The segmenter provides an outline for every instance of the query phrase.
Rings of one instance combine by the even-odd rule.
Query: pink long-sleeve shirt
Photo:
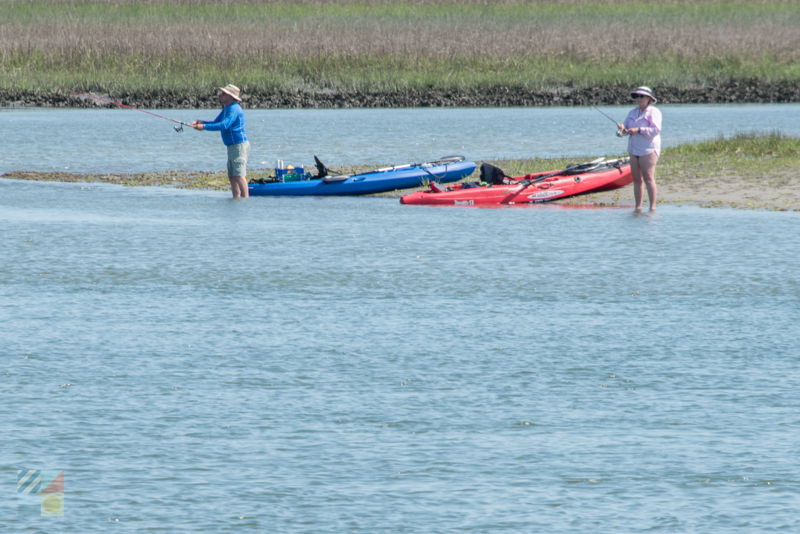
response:
[[[623,124],[626,129],[635,128],[641,128],[640,132],[629,136],[628,145],[628,151],[630,155],[637,156],[643,156],[655,152],[657,156],[660,156],[661,141],[660,137],[662,118],[661,112],[656,108],[649,106],[642,113],[638,107],[630,111]]]

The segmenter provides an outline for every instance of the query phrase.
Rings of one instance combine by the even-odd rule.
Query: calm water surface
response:
[[[556,532],[798,532],[800,373],[797,214],[661,207],[657,216],[633,216],[628,209],[567,209],[549,205],[503,209],[402,207],[394,198],[264,198],[233,202],[226,193],[0,180],[0,495],[0,530],[11,532]],[[16,471],[20,468],[66,470],[64,518],[16,518]]]
[[[311,166],[315,153],[327,164],[394,164],[426,161],[455,153],[476,160],[566,156],[612,156],[626,153],[626,139],[616,138],[614,124],[595,110],[586,107],[556,108],[467,108],[324,110],[246,110],[247,131],[252,147],[248,168],[274,167],[277,158],[296,165]],[[81,173],[144,172],[170,170],[225,170],[225,152],[218,133],[187,129],[182,133],[175,133],[170,122],[130,110],[118,109],[81,110],[37,109],[0,109],[0,173],[17,170],[77,172]],[[777,130],[800,137],[800,104],[749,104],[745,105],[660,105],[664,117],[662,141],[665,147],[740,132]],[[216,110],[156,110],[161,115],[189,122],[195,119],[214,120]],[[622,122],[632,105],[600,107],[607,114]]]

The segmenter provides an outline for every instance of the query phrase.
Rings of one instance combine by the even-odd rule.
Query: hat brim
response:
[[[236,100],[240,102],[243,100],[239,97],[226,90],[225,88],[218,88],[220,91],[225,93],[232,97]]]

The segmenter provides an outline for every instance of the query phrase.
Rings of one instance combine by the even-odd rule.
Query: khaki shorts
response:
[[[227,166],[228,177],[239,176],[246,177],[246,165],[250,150],[250,143],[246,140],[244,143],[229,145],[227,148],[228,157]]]

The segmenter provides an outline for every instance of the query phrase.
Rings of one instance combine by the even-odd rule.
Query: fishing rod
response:
[[[61,89],[70,93],[81,96],[98,100],[112,104],[125,108],[155,116],[164,119],[180,124],[174,128],[176,132],[183,132],[183,125],[191,127],[193,126],[190,124],[154,113],[129,106],[89,94],[84,94],[69,90]]]
[[[605,113],[598,109],[593,107],[590,108],[593,109],[599,112],[613,122],[618,126],[620,124],[615,121],[615,120]],[[617,135],[618,137],[622,137],[622,133],[618,130]]]

